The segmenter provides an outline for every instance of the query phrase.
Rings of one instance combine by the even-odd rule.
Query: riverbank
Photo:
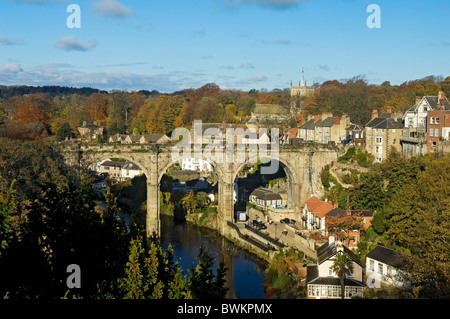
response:
[[[273,251],[265,251],[257,247],[244,239],[238,234],[236,230],[232,229],[229,227],[224,227],[222,221],[217,214],[216,210],[213,211],[208,211],[201,213],[196,213],[190,214],[185,217],[186,222],[188,222],[200,227],[204,227],[216,231],[220,235],[224,237],[238,246],[244,249],[249,253],[264,261],[265,263],[269,263],[273,256]]]

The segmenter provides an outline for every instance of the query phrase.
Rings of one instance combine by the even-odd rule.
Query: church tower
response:
[[[309,87],[306,85],[306,81],[304,75],[304,71],[302,68],[302,73],[300,83],[299,81],[299,86],[292,86],[292,81],[291,84],[291,97],[306,97],[310,95],[314,92],[314,88],[312,87],[313,86]]]

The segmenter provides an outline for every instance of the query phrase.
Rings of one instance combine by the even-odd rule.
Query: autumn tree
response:
[[[258,101],[258,104],[279,104],[279,99],[275,96],[271,95],[267,95],[266,97]]]
[[[407,270],[413,280],[413,294],[419,298],[440,298],[450,295],[450,257],[448,253],[450,246],[449,242],[450,234],[450,155],[434,159],[428,167],[418,172],[416,180],[405,187],[401,188],[386,208],[387,213],[386,218],[387,234],[394,243],[409,250],[410,254],[406,260],[407,264]]]
[[[85,108],[89,115],[92,121],[96,121],[100,125],[104,125],[106,121],[107,116],[108,98],[107,94],[99,93],[93,93],[86,99],[85,104]]]
[[[363,226],[363,218],[359,215],[351,214],[347,214],[344,216],[326,216],[326,228],[329,233],[334,235],[342,240],[342,241],[349,240],[350,232],[356,230],[360,230]]]

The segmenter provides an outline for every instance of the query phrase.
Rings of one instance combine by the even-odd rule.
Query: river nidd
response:
[[[224,260],[228,269],[226,279],[226,285],[228,289],[227,299],[260,299],[264,298],[264,289],[263,285],[265,262],[228,240],[213,230],[199,227],[189,223],[175,223],[172,217],[161,215],[161,245],[166,252],[169,243],[173,247],[175,259],[186,275],[189,267],[191,266],[195,267],[198,262],[196,258],[200,247],[203,247],[208,253],[214,257],[215,262],[213,270],[216,271],[220,261]]]

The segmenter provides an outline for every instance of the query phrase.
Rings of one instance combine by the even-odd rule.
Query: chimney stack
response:
[[[373,109],[371,118],[372,120],[378,117],[378,111],[375,109]]]
[[[438,99],[437,104],[438,109],[440,109],[444,110],[445,108],[444,99],[445,101],[445,95],[443,91],[439,91],[438,95]]]
[[[392,113],[392,108],[391,107],[387,107],[387,113]]]

